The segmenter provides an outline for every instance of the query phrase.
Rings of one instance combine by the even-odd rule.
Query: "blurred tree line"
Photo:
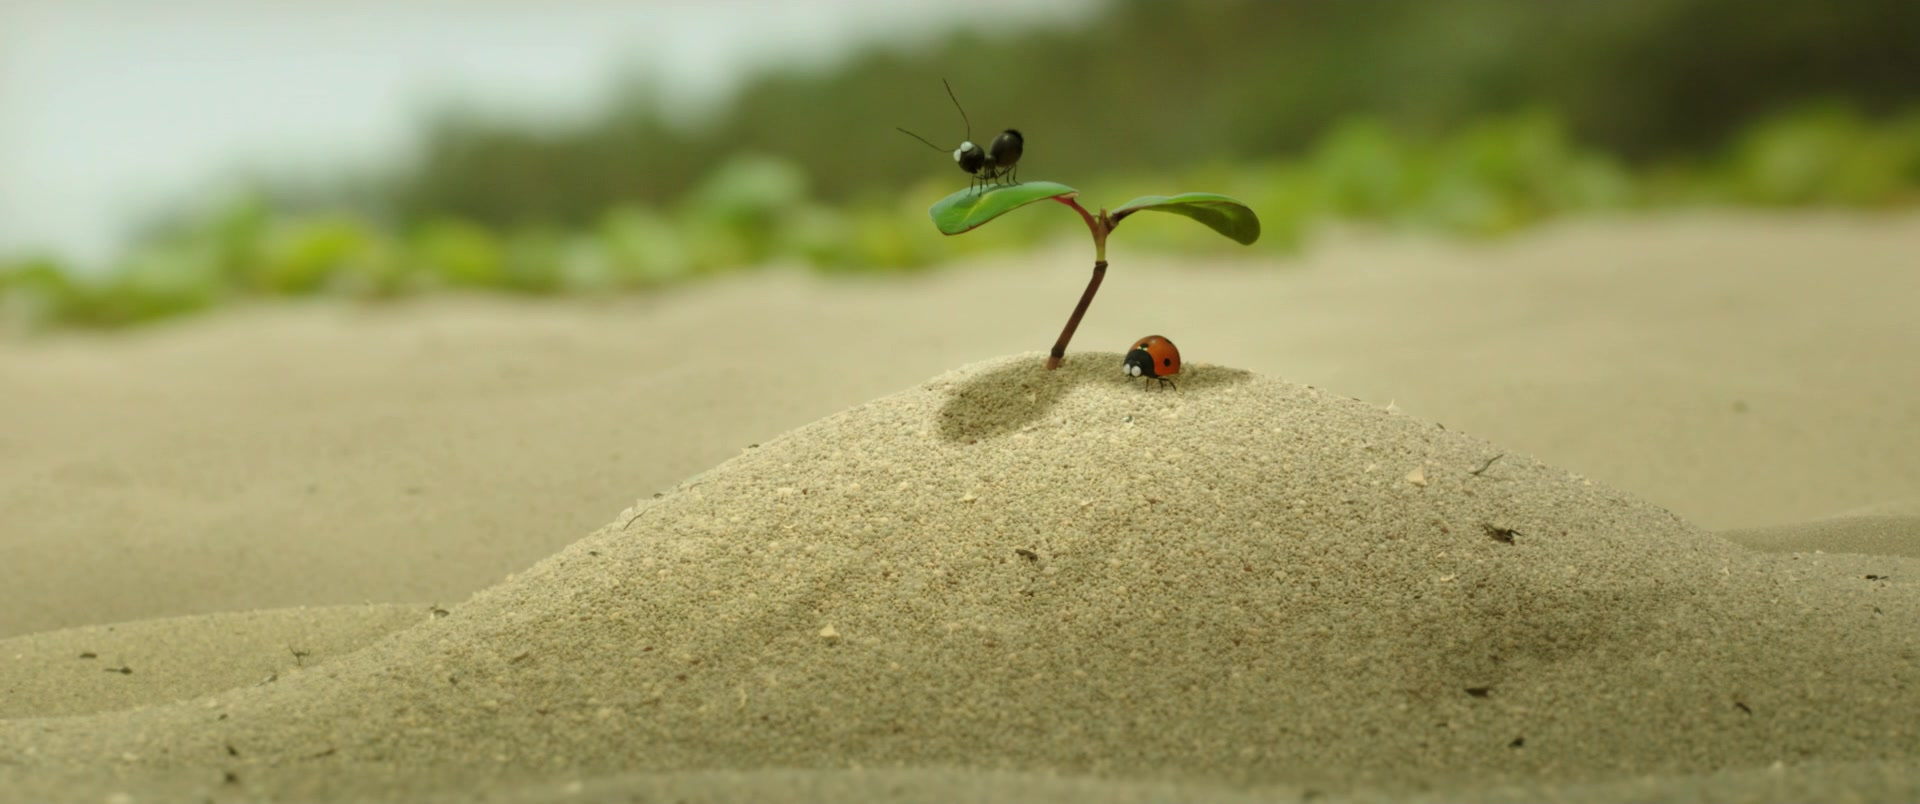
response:
[[[720,115],[690,129],[670,123],[638,85],[597,122],[562,132],[470,113],[446,112],[431,125],[424,156],[411,170],[360,184],[353,200],[404,224],[448,215],[484,225],[587,224],[620,203],[656,204],[681,197],[729,156],[744,152],[777,156],[800,166],[812,195],[832,203],[891,197],[909,183],[953,170],[946,158],[893,131],[903,125],[943,145],[960,141],[963,129],[939,83],[951,79],[983,142],[1003,127],[1021,128],[1029,143],[1022,176],[1074,182],[1094,173],[1157,170],[1290,156],[1319,140],[1334,122],[1367,118],[1404,137],[1438,136],[1486,116],[1536,109],[1561,122],[1576,142],[1639,165],[1702,158],[1755,118],[1811,101],[1836,102],[1870,116],[1891,113],[1920,97],[1920,4],[1911,0],[1575,0],[1571,2],[1376,0],[1365,2],[1214,0],[1203,3],[1117,0],[1085,28],[1069,31],[961,33],[913,50],[876,46],[826,68],[765,74],[749,81]]]

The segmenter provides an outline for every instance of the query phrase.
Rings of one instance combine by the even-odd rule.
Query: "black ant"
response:
[[[947,81],[943,78],[943,83],[967,127],[967,138],[952,154],[958,166],[974,178],[969,188],[1004,178],[1000,183],[1009,184],[1014,183],[1018,163],[1023,153],[1024,139],[1019,130],[1007,129],[995,138],[986,150],[971,141],[970,122]],[[938,151],[942,149],[924,138],[903,128],[897,128],[902,132],[917,139]]]

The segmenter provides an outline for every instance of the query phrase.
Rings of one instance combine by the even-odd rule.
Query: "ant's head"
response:
[[[965,172],[971,174],[978,173],[987,162],[987,152],[977,145],[969,140],[964,142],[953,153],[956,164]]]

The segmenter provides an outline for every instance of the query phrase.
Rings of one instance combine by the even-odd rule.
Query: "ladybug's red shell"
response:
[[[1136,342],[1128,352],[1123,362],[1123,371],[1130,377],[1168,378],[1178,374],[1182,365],[1178,350],[1171,341],[1162,336],[1152,335],[1143,338]]]

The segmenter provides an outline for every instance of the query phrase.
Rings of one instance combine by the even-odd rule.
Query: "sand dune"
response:
[[[1920,501],[1879,505],[1805,522],[1721,531],[1720,536],[1750,549],[1778,552],[1807,552],[1815,550],[1831,553],[1851,553],[1893,555],[1920,558]]]
[[[73,715],[172,703],[251,684],[268,683],[280,673],[321,663],[335,656],[355,651],[390,633],[409,627],[433,615],[425,606],[367,605],[303,609],[263,610],[80,627],[0,640],[0,719]]]
[[[1078,247],[887,284],[757,275],[638,302],[530,304],[444,298],[375,309],[320,306],[244,310],[139,333],[0,343],[0,645],[0,800],[219,800],[742,800],[1912,800],[1920,797],[1915,539],[1920,500],[1920,329],[1912,325],[1920,219],[1798,216],[1589,221],[1486,247],[1372,239],[1327,244],[1285,270],[1137,258],[1120,251],[1067,372],[1033,372],[1034,356],[971,362],[1046,344],[1085,278]],[[1110,352],[1150,330],[1172,334],[1196,365],[1179,392],[1122,386]]]
[[[667,488],[759,441],[971,361],[1048,346],[1087,278],[1082,242],[920,277],[886,282],[827,281],[776,273],[726,280],[648,300],[538,304],[446,298],[371,308],[318,305],[241,310],[135,333],[0,344],[0,637],[88,624],[262,608],[459,601],[577,540],[637,495]],[[1920,494],[1920,376],[1911,299],[1920,298],[1920,217],[1855,218],[1795,215],[1582,222],[1487,245],[1379,239],[1325,242],[1299,261],[1231,265],[1138,255],[1116,239],[1113,269],[1074,346],[1116,350],[1152,331],[1172,336],[1188,356],[1327,388],[1464,430],[1620,487],[1710,529],[1775,526]]]
[[[1,778],[23,788],[52,778],[91,795],[125,788],[179,792],[232,774],[235,795],[300,798],[395,798],[580,777],[734,769],[965,768],[1394,795],[1515,785],[1603,783],[1625,771],[1686,776],[1723,770],[1886,762],[1899,774],[1920,756],[1920,689],[1910,677],[1920,642],[1920,561],[1900,557],[1778,555],[1745,550],[1617,490],[1432,423],[1318,390],[1214,365],[1193,367],[1179,391],[1148,391],[1117,376],[1118,354],[1079,353],[1063,371],[1045,372],[1036,353],[974,365],[776,438],[631,509],[607,527],[437,618],[308,671],[181,705],[85,717],[0,723]]]

